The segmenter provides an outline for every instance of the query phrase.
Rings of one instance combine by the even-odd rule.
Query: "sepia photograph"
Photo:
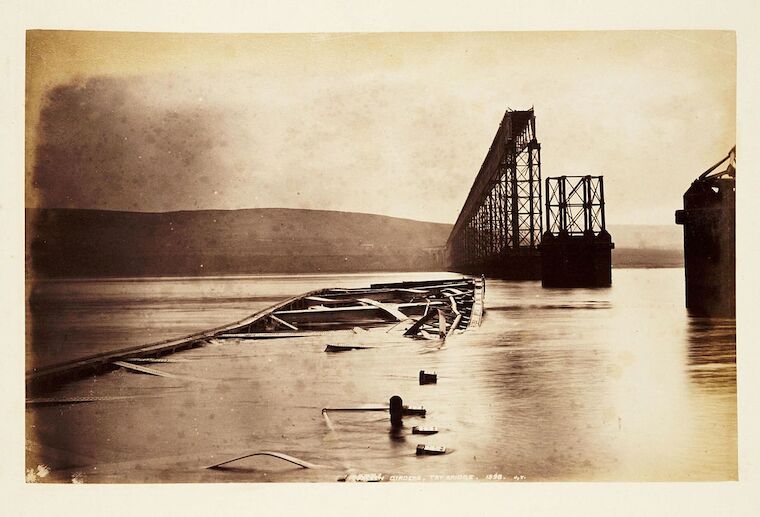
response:
[[[738,479],[735,296],[736,37],[731,31],[221,34],[32,30],[26,33],[26,481],[30,483],[144,483],[462,481],[724,481]]]
[[[681,481],[734,481],[738,479],[736,348],[736,33],[726,30],[271,33],[200,33],[30,30],[26,32],[25,220],[25,483],[122,483]]]

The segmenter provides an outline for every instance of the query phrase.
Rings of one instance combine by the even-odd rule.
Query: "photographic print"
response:
[[[738,480],[735,288],[736,37],[733,31],[402,32],[348,33],[178,33],[30,30],[26,34],[26,220],[25,473],[27,483],[105,483],[725,481]]]

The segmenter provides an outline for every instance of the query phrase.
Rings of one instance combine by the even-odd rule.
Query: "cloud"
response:
[[[190,207],[216,190],[210,177],[217,166],[225,146],[233,113],[201,103],[156,104],[137,94],[142,86],[140,79],[94,77],[85,81],[56,86],[49,92],[40,119],[32,183],[38,206],[59,207],[115,208],[158,211],[175,209],[178,202]]]
[[[40,50],[29,78],[30,98],[46,90],[42,111],[31,102],[29,146],[30,160],[28,205],[154,211],[280,207],[324,209],[373,213],[453,223],[486,154],[505,109],[536,108],[543,175],[605,174],[609,221],[672,224],[672,214],[689,182],[735,144],[735,65],[731,57],[732,33],[575,32],[571,33],[384,34],[319,37],[312,35],[123,35],[108,43],[115,36],[68,34],[78,53],[54,52],[58,39]],[[122,61],[147,45],[157,48],[155,55]],[[76,71],[87,80],[72,80]]]

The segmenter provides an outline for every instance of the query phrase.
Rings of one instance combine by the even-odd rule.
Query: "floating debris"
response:
[[[413,336],[417,334],[421,330],[422,326],[426,324],[430,320],[431,320],[434,314],[438,314],[431,311],[429,311],[416,321],[410,328],[405,331],[404,336]]]
[[[437,384],[437,375],[434,371],[429,373],[422,370],[419,373],[419,385],[432,384]]]
[[[420,426],[414,426],[412,429],[412,434],[426,435],[430,435],[438,433],[437,427],[432,426],[428,427]]]
[[[446,337],[456,330],[462,330],[463,318],[470,318],[480,283],[473,278],[457,278],[459,279],[373,284],[368,287],[351,289],[341,288],[321,289],[292,299],[226,329],[218,335],[226,337],[248,337],[260,340],[267,333],[284,336],[283,328],[293,332],[287,332],[287,337],[295,337],[299,334],[317,330],[352,330],[394,325],[405,322],[412,323],[403,334],[408,337],[414,337],[425,332]],[[437,314],[438,322],[432,322]]]
[[[324,351],[327,352],[342,352],[354,350],[370,349],[375,347],[355,345],[341,344],[328,344]]]
[[[405,405],[403,405],[403,401],[401,397],[395,394],[389,401],[389,408],[391,423],[397,426],[401,424],[403,416],[420,416],[425,417],[427,411],[422,407],[416,407]]]
[[[173,359],[163,358],[141,357],[130,357],[129,362],[157,363],[181,363],[190,362],[190,359]]]
[[[365,406],[351,407],[326,407],[321,409],[322,413],[325,413],[329,411],[336,412],[368,411],[388,411],[388,406],[382,405],[363,405]]]
[[[422,444],[418,444],[416,450],[416,455],[441,455],[446,453],[446,448],[444,447],[434,446]]]
[[[55,398],[51,397],[43,398],[33,398],[25,400],[27,405],[55,405],[72,404],[96,402],[135,400],[141,397],[137,396],[92,396],[88,397],[73,397]]]
[[[157,376],[173,378],[177,376],[173,374],[138,365],[133,364],[123,361],[114,361],[113,365],[119,366],[123,368],[141,373]]]
[[[249,453],[231,458],[215,464],[204,467],[206,469],[216,469],[221,468],[225,465],[244,459],[255,456],[268,456],[280,459],[297,465],[306,469],[324,468],[322,465],[314,464],[306,461],[283,453],[271,451],[256,451],[258,452]]]
[[[162,377],[179,379],[182,380],[190,381],[209,382],[209,380],[188,376],[178,375],[157,370],[123,361],[114,361],[113,364],[120,367],[139,373]]]
[[[230,333],[220,334],[214,337],[222,339],[273,339],[292,338],[311,337],[325,335],[321,332],[273,332],[269,333],[265,332],[258,332],[256,333]]]
[[[426,415],[426,411],[423,407],[419,407],[403,406],[403,414],[406,416],[420,416],[424,417]]]
[[[382,310],[400,322],[410,319],[409,317],[398,309],[396,305],[385,304],[376,300],[369,298],[358,298],[357,301],[376,307]]]
[[[373,411],[389,411],[392,423],[400,425],[402,416],[420,416],[425,417],[426,413],[425,408],[421,407],[403,405],[402,397],[396,396],[391,397],[388,405],[366,405],[350,407],[328,407],[322,408],[321,412],[324,414],[328,412],[350,412]]]
[[[184,337],[92,356],[34,370],[26,374],[27,392],[42,394],[64,382],[112,371],[116,366],[157,376],[191,379],[150,369],[140,370],[141,366],[128,362],[136,357],[143,359],[138,362],[170,362],[148,359],[211,344],[222,346],[225,340],[290,339],[323,335],[327,332],[344,330],[371,335],[368,331],[380,328],[387,333],[398,327],[399,334],[412,339],[442,340],[455,333],[461,333],[481,323],[484,280],[461,277],[453,279],[372,284],[363,288],[334,288],[314,290],[288,299],[237,322]]]
[[[291,330],[298,331],[298,329],[296,326],[289,323],[280,319],[274,315],[270,313],[269,317],[274,323],[278,324],[287,328]]]

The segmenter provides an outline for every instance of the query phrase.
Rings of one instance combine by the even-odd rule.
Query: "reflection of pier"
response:
[[[688,323],[688,345],[687,352],[688,366],[687,371],[692,381],[702,389],[724,391],[735,395],[736,385],[736,330],[735,319],[731,318],[709,317],[690,317]]]
[[[543,286],[608,286],[611,282],[611,237],[606,231],[603,184],[601,176],[565,176],[546,179],[547,228],[544,234],[542,226],[541,144],[537,142],[535,114],[531,109],[526,111],[510,111],[506,112],[447,242],[449,265],[453,270],[517,280],[543,280]]]

